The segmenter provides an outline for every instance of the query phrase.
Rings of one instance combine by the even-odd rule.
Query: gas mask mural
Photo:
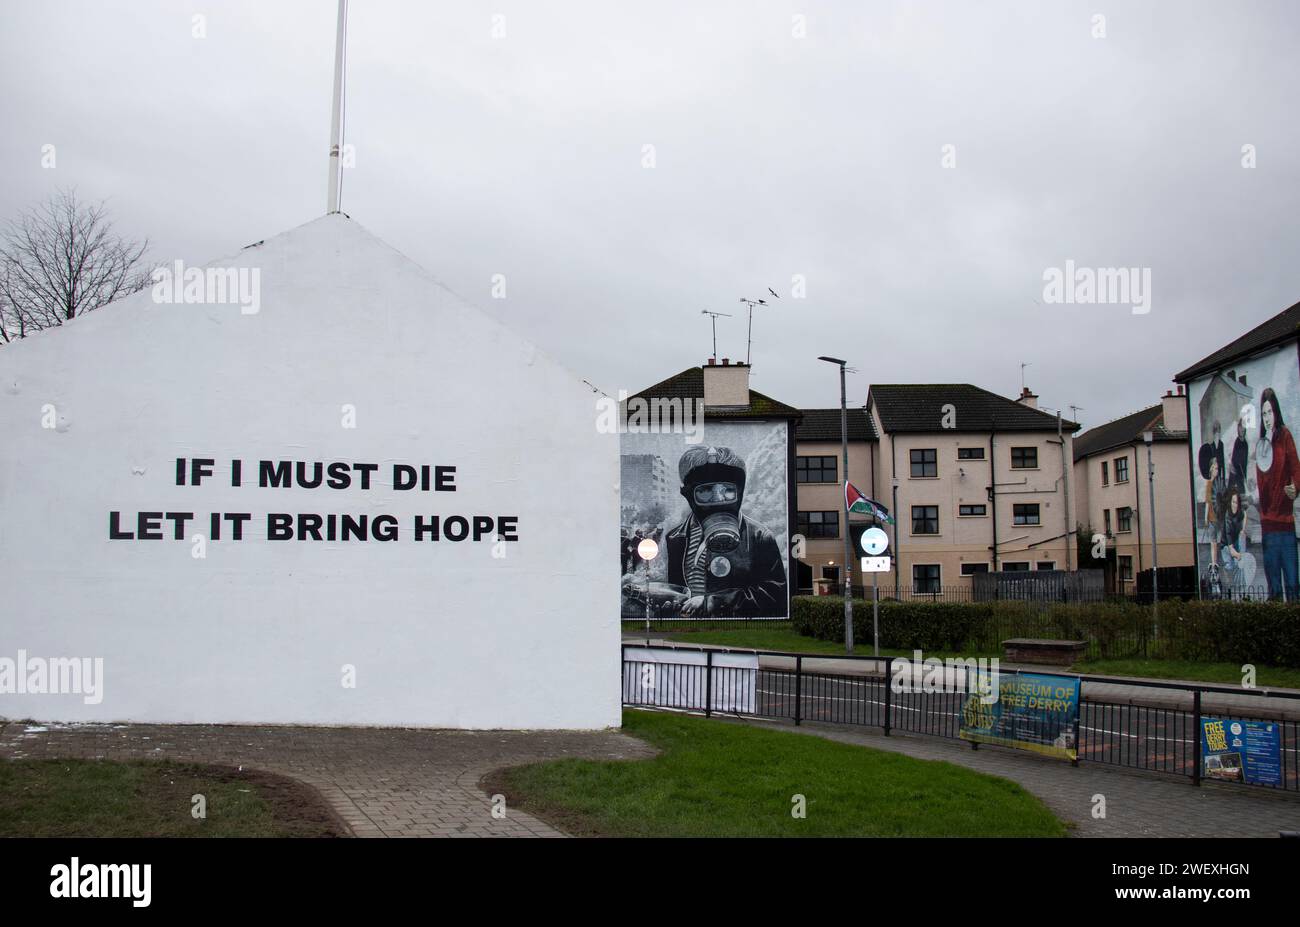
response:
[[[785,433],[783,428],[767,435],[753,426],[733,426],[753,447],[750,456],[763,470],[755,474],[732,446],[704,444],[685,447],[676,460],[677,503],[666,497],[670,478],[663,455],[624,454],[624,499],[637,499],[639,512],[648,509],[643,497],[647,485],[658,492],[659,523],[624,528],[624,551],[634,550],[641,537],[654,537],[662,551],[650,570],[634,555],[624,555],[624,617],[643,617],[648,595],[654,617],[786,617],[789,608],[783,539],[754,517],[756,508],[783,521],[788,518]],[[707,438],[729,437],[722,426],[711,426]],[[748,497],[756,484],[763,498],[761,504]],[[784,539],[786,525],[779,522],[776,529]]]

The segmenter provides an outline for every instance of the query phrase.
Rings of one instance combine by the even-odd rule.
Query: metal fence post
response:
[[[1083,695],[1083,684],[1080,679],[1079,686],[1079,692],[1077,702],[1075,708],[1075,714],[1073,726],[1073,736],[1075,755],[1071,762],[1072,767],[1077,768],[1079,764],[1080,742],[1080,716],[1082,711]]]
[[[1201,783],[1201,747],[1202,727],[1201,714],[1202,710],[1201,689],[1194,689],[1193,705],[1194,727],[1192,734],[1193,752],[1192,784],[1199,787]]]
[[[891,729],[891,690],[892,668],[893,656],[886,657],[884,685],[884,718],[883,731],[885,736],[889,736]]]
[[[712,689],[713,678],[712,674],[713,666],[713,651],[708,649],[706,657],[706,683],[705,706],[705,713],[706,717],[711,717]]]
[[[802,656],[796,656],[796,663],[795,710],[794,719],[795,726],[801,725],[801,694],[802,672]]]

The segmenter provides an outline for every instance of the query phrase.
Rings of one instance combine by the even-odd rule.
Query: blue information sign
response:
[[[1203,718],[1201,726],[1202,774],[1204,778],[1253,784],[1282,786],[1280,726],[1277,722],[1208,718]]]

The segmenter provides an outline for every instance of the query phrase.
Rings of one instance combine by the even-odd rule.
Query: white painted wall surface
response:
[[[437,283],[430,275],[350,220],[334,214],[215,263],[261,271],[261,311],[244,315],[236,305],[157,305],[149,290],[0,351],[0,657],[103,657],[103,702],[89,705],[81,695],[0,694],[0,716],[49,720],[346,724],[481,728],[598,728],[619,724],[618,440],[596,432],[593,394],[571,374]],[[207,531],[207,512],[251,512],[250,540],[208,542],[206,559],[194,559],[189,539],[148,541],[109,540],[109,511],[194,511],[187,535]],[[274,512],[394,513],[402,536],[394,542],[266,541],[265,513]],[[256,487],[257,459],[379,462],[372,491]],[[519,539],[497,560],[489,543],[414,541],[410,522],[414,514],[517,515]],[[397,492],[390,485],[392,463],[456,465],[457,492]],[[216,475],[200,487],[175,485],[175,457],[215,457]],[[244,487],[229,486],[231,458],[244,460]],[[58,429],[40,427],[45,404],[57,408]],[[355,405],[357,428],[341,428],[343,404]],[[356,666],[356,688],[342,686],[343,664]]]

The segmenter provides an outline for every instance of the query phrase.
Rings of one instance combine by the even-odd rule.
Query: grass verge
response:
[[[787,628],[743,628],[698,630],[674,632],[652,632],[652,638],[670,640],[687,645],[694,644],[836,656],[845,654],[843,644],[807,637]],[[1075,673],[1186,680],[1240,686],[1243,675],[1239,664],[1156,659],[1106,659],[1077,662],[1069,670]],[[1256,686],[1300,689],[1300,669],[1257,666]],[[944,659],[951,657],[1002,657],[1001,652],[937,652],[926,651],[923,656]],[[869,626],[857,630],[868,635],[857,640],[856,655],[872,655]],[[911,651],[882,648],[881,654],[911,658]]]
[[[1038,799],[1013,782],[955,766],[799,734],[680,714],[625,710],[623,730],[660,748],[660,756],[640,761],[596,761],[565,759],[500,770],[484,779],[485,789],[506,795],[507,806],[535,814],[567,832],[587,836],[665,837],[806,836],[1063,836],[1067,828]],[[806,818],[792,816],[795,795],[806,799]]]
[[[738,629],[670,632],[651,632],[651,638],[672,640],[677,643],[722,646],[740,649],[771,650],[808,654],[845,655],[844,644],[803,636],[789,629],[737,628]],[[871,656],[873,651],[870,633],[870,615],[866,627],[856,626],[855,656]],[[943,659],[952,656],[1001,656],[996,653],[926,651],[924,656]],[[913,657],[911,651],[882,648],[881,655]],[[629,639],[629,645],[636,642]]]
[[[161,761],[114,761],[71,759],[0,761],[0,837],[303,837],[348,836],[347,828],[314,789],[296,780],[259,771]],[[206,799],[206,819],[191,816],[196,794]]]
[[[1085,661],[1074,664],[1071,669],[1077,673],[1186,680],[1240,686],[1244,675],[1239,664],[1150,659],[1110,659]],[[1256,687],[1300,688],[1300,670],[1262,666],[1256,666]]]

